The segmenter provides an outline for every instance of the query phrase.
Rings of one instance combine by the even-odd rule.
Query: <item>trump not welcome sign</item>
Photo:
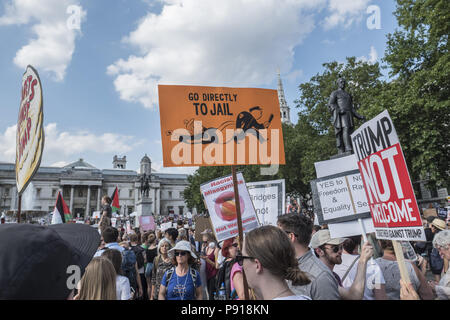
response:
[[[400,144],[394,125],[386,109],[385,111],[364,124],[351,135],[354,152],[358,160],[358,165],[364,185],[376,233],[377,239],[384,239],[406,241],[425,241],[425,236],[419,211],[403,153]]]

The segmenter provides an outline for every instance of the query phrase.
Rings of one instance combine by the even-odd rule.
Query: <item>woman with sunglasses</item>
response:
[[[287,284],[286,280],[291,280],[294,285],[305,285],[311,283],[306,274],[299,269],[294,250],[287,235],[279,228],[272,226],[263,226],[247,233],[243,246],[242,255],[236,255],[237,261],[244,269],[249,286],[254,289],[258,299],[267,300],[310,300],[310,298],[305,296],[296,296],[290,289]]]
[[[191,244],[187,241],[179,241],[169,252],[169,256],[174,257],[173,261],[174,267],[166,271],[161,282],[159,294],[159,300],[202,300],[203,296],[202,292],[201,281],[199,272],[192,267],[195,262],[196,257],[191,248]]]

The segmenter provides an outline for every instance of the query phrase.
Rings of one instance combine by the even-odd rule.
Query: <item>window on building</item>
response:
[[[53,198],[57,196],[56,195],[57,190],[56,189],[52,189],[52,196]]]
[[[40,197],[41,195],[41,188],[36,188],[36,197]]]
[[[179,206],[179,215],[183,215],[184,211],[184,206]]]
[[[63,196],[64,198],[68,198],[70,197],[70,193],[68,188],[64,188],[63,192]]]
[[[129,191],[129,198],[133,198],[133,191],[131,188]]]
[[[172,198],[172,191],[168,191],[168,196],[171,200]]]
[[[9,196],[10,192],[10,188],[5,188],[4,190],[4,194],[5,196]]]
[[[78,192],[78,197],[83,197],[83,191],[81,188]]]
[[[133,212],[134,208],[133,206],[128,206],[128,214],[131,214]]]

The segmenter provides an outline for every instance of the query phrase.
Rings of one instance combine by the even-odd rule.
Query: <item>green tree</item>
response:
[[[450,132],[449,128],[450,118],[450,59],[448,41],[448,36],[450,32],[450,7],[447,0],[398,0],[395,14],[400,28],[387,36],[387,48],[384,59],[390,71],[389,74],[393,80],[386,85],[375,109],[380,110],[384,108],[388,110],[393,120],[402,144],[412,180],[428,177],[431,189],[438,185],[448,186],[450,181]]]

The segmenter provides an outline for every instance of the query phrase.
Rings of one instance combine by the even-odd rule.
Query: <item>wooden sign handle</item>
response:
[[[407,270],[404,257],[402,246],[399,241],[393,240],[392,241],[396,257],[398,264],[400,270],[401,278],[405,283],[411,283],[408,271]]]
[[[239,236],[239,247],[242,253],[243,247],[243,230],[241,212],[240,206],[240,202],[237,177],[236,170],[236,168],[233,164],[232,169],[232,173],[234,189],[237,215],[238,228]],[[244,286],[245,300],[249,300],[249,296],[248,285],[244,270],[243,271],[242,269]]]

